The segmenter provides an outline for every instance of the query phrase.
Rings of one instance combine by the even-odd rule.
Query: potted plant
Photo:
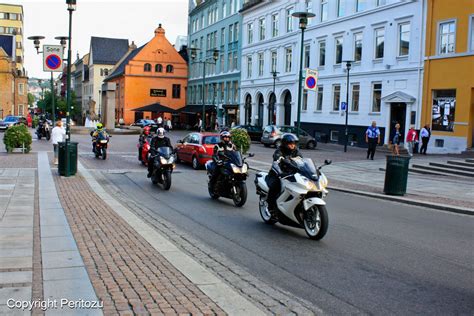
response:
[[[245,129],[240,128],[236,128],[231,130],[231,137],[232,141],[236,147],[242,154],[246,154],[250,148],[251,141],[250,137]]]
[[[7,153],[12,153],[15,148],[19,148],[24,153],[28,153],[31,149],[32,137],[26,126],[23,124],[18,124],[20,125],[15,125],[7,129],[4,136],[4,142]]]

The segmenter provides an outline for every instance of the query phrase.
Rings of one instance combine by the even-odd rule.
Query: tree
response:
[[[28,96],[28,104],[31,108],[32,107],[35,100],[35,98],[33,94],[29,93],[28,92],[27,98]]]
[[[43,100],[38,101],[38,107],[44,112],[48,113],[52,113],[52,95],[50,91],[46,91]],[[67,101],[65,97],[61,97],[55,96],[55,104],[56,116],[58,117],[59,113],[62,113],[62,116],[66,117],[67,107]],[[71,116],[74,116],[81,112],[81,107],[77,105],[75,92],[72,90],[71,101]]]

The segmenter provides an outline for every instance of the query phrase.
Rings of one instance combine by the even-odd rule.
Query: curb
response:
[[[436,203],[432,203],[411,199],[370,192],[349,189],[338,187],[329,186],[328,188],[331,190],[357,195],[363,196],[396,202],[412,205],[425,207],[438,210],[467,215],[474,216],[474,210],[466,208],[452,206],[450,205]],[[265,170],[260,169],[253,167],[248,168],[255,171],[261,171],[265,172]]]

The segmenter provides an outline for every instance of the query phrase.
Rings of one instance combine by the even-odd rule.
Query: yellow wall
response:
[[[22,33],[16,36],[16,43],[20,42],[24,46],[23,37],[23,31],[24,33],[23,24],[23,20],[11,20],[0,19],[0,26],[20,28]],[[0,12],[12,13],[16,13],[21,15],[24,19],[23,11],[23,7],[20,5],[4,4],[0,4]],[[20,57],[24,58],[24,51],[23,47],[19,48],[17,46],[16,52],[16,56],[20,56]],[[23,70],[23,62],[21,63],[17,63],[17,70]]]

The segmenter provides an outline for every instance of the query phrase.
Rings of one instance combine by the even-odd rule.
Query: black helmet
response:
[[[284,134],[282,137],[281,142],[281,146],[286,149],[288,149],[288,145],[289,143],[293,143],[297,144],[298,142],[298,138],[293,134]]]

